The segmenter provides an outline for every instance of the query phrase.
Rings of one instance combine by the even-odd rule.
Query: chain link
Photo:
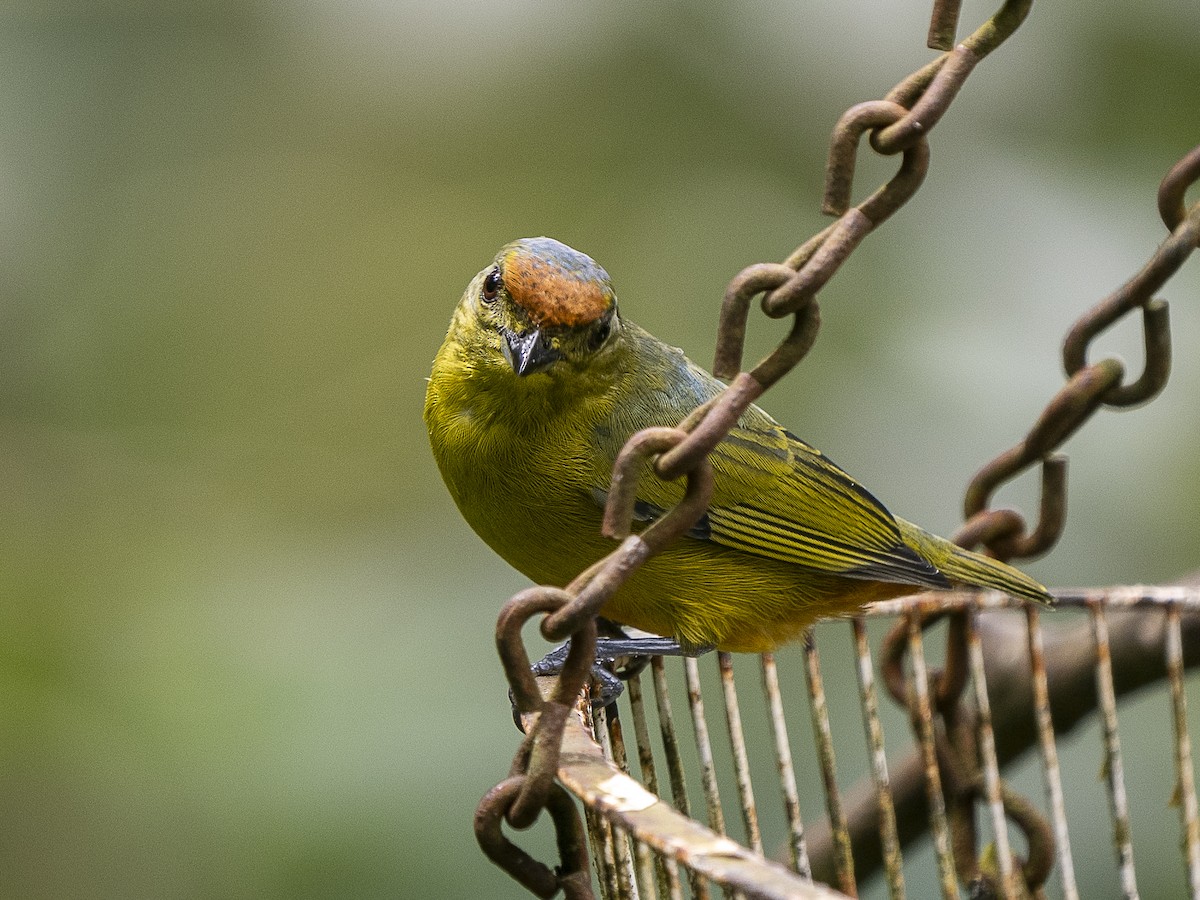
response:
[[[1142,309],[1143,339],[1146,359],[1143,373],[1134,383],[1117,386],[1104,397],[1104,404],[1115,407],[1131,406],[1151,400],[1166,383],[1171,364],[1168,304],[1152,296],[1182,265],[1200,242],[1200,202],[1187,211],[1184,204],[1185,191],[1200,178],[1200,147],[1196,147],[1175,165],[1161,183],[1158,196],[1159,212],[1171,235],[1158,249],[1141,271],[1094,307],[1073,326],[1064,343],[1063,354],[1064,367],[1070,376],[1085,368],[1088,348],[1096,337],[1133,309]]]
[[[1160,186],[1158,200],[1159,212],[1171,233],[1138,273],[1080,317],[1067,334],[1063,347],[1063,363],[1069,381],[1051,400],[1023,441],[985,465],[973,478],[964,497],[965,526],[956,539],[974,544],[978,527],[972,519],[991,514],[986,505],[996,489],[1039,461],[1043,464],[1042,510],[1053,510],[1054,526],[1039,524],[1034,534],[1041,533],[1037,541],[1022,540],[1009,534],[997,541],[981,540],[993,554],[1003,559],[1026,558],[1046,551],[1059,537],[1065,504],[1065,475],[1046,472],[1047,466],[1066,466],[1052,453],[1102,406],[1121,408],[1149,401],[1164,387],[1170,371],[1171,355],[1167,303],[1152,296],[1181,266],[1200,243],[1200,201],[1185,211],[1183,198],[1187,189],[1200,178],[1200,145],[1174,165]],[[1089,365],[1086,360],[1089,347],[1096,337],[1134,309],[1141,309],[1146,359],[1142,375],[1133,383],[1124,383],[1125,366],[1113,357]]]
[[[512,776],[499,783],[486,794],[476,811],[474,825],[477,840],[487,856],[539,898],[552,898],[561,890],[569,900],[584,900],[592,897],[583,824],[570,794],[557,783],[552,784],[544,803],[554,822],[560,863],[556,870],[552,870],[515,845],[502,834],[501,822],[522,790],[522,776]]]

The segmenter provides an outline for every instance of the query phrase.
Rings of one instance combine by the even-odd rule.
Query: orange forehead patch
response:
[[[505,287],[514,303],[521,307],[535,325],[575,327],[595,322],[613,306],[615,297],[606,272],[588,256],[549,238],[534,238],[513,242],[501,252],[500,265]]]

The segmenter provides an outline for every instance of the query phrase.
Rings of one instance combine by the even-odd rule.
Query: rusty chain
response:
[[[936,0],[930,30],[930,47],[947,51],[899,83],[884,99],[859,104],[844,112],[831,137],[823,210],[838,219],[796,249],[782,264],[751,264],[731,280],[722,302],[713,370],[729,387],[673,428],[649,428],[630,437],[615,463],[602,532],[622,543],[563,588],[537,586],[518,593],[505,604],[497,623],[497,646],[518,712],[538,714],[512,762],[509,776],[485,795],[476,811],[475,831],[484,853],[538,897],[592,898],[580,817],[569,795],[555,782],[564,723],[588,680],[594,654],[597,612],[642,563],[692,527],[706,510],[714,480],[707,456],[754,401],[799,363],[814,343],[821,322],[815,296],[872,230],[897,211],[919,189],[929,166],[928,133],[946,111],[975,65],[1013,33],[1028,13],[1033,0],[1008,0],[983,26],[951,50],[961,0]],[[1072,381],[1089,385],[1061,400],[1068,413],[1052,414],[985,479],[972,486],[970,519],[959,537],[1016,553],[1031,547],[1048,548],[1058,535],[1065,505],[1044,500],[1039,528],[1026,536],[1023,520],[1013,511],[984,509],[991,493],[999,483],[1042,458],[1046,498],[1065,497],[1065,469],[1045,448],[1062,442],[1100,404],[1138,403],[1160,390],[1170,363],[1165,304],[1140,300],[1143,283],[1155,291],[1187,255],[1178,248],[1160,253],[1136,288],[1114,294],[1063,353]],[[1088,343],[1114,320],[1138,305],[1145,311],[1147,373],[1130,387],[1120,384],[1124,371],[1117,363],[1085,364]],[[520,630],[537,614],[545,615],[539,630],[550,641],[572,640],[567,662],[549,699],[542,697],[531,674]],[[639,534],[631,533],[637,480],[647,459],[662,480],[688,479],[681,502]],[[793,317],[792,328],[776,349],[749,371],[741,371],[749,304],[760,294],[762,311],[770,318]],[[860,203],[850,206],[858,148],[864,132],[875,152],[903,157],[895,176]],[[502,822],[518,829],[529,828],[546,808],[555,826],[560,863],[555,870],[534,859],[502,835]],[[1195,178],[1200,156],[1195,152],[1159,195],[1163,218],[1196,237],[1196,208],[1184,214],[1183,194]],[[940,685],[948,708],[966,682],[966,667],[949,660]],[[1029,818],[1030,811],[1015,800],[1005,808],[1016,822]],[[963,793],[977,790],[976,777],[962,777]],[[1041,877],[1046,865],[1026,874],[1031,883]],[[1031,848],[1030,860],[1046,858]],[[944,674],[962,670],[957,680]]]
[[[480,802],[475,815],[475,836],[487,856],[538,897],[554,897],[561,889],[567,897],[582,900],[593,897],[580,816],[568,794],[555,782],[564,727],[577,698],[586,686],[595,656],[596,612],[645,559],[691,527],[707,507],[712,488],[712,473],[706,459],[688,474],[687,491],[679,504],[639,535],[628,535],[615,551],[582,573],[564,589],[541,585],[521,591],[505,604],[497,621],[496,644],[518,714],[537,714],[536,724],[527,733],[514,758],[508,778],[489,791]],[[530,669],[530,661],[520,634],[523,626],[538,613],[545,614],[540,630],[549,641],[571,636],[571,647],[550,699],[543,698]],[[663,428],[639,432],[623,449],[614,468],[613,491],[618,503],[632,500],[641,461],[682,441],[684,432]],[[502,821],[517,829],[529,828],[543,809],[549,809],[556,833],[560,864],[555,870],[534,859],[502,835]]]
[[[1055,451],[1101,407],[1124,408],[1149,401],[1166,385],[1171,363],[1168,304],[1152,297],[1200,244],[1200,201],[1187,210],[1183,195],[1200,177],[1200,149],[1198,145],[1169,170],[1158,191],[1159,212],[1170,234],[1138,273],[1080,317],[1068,332],[1063,344],[1063,362],[1068,381],[1050,401],[1023,440],[982,467],[967,487],[964,500],[965,522],[953,539],[965,547],[984,545],[990,554],[1004,560],[1035,557],[1049,550],[1063,533],[1066,509],[1066,459]],[[945,726],[935,732],[939,773],[950,812],[955,862],[961,881],[974,885],[986,883],[992,896],[1003,889],[994,873],[980,866],[973,804],[982,797],[977,744],[963,695],[969,679],[965,613],[950,614],[945,667],[930,674],[934,705]],[[1024,890],[1037,894],[1049,873],[1055,843],[1048,823],[1023,799],[1002,784],[1004,811],[1026,838],[1029,859],[1018,861]],[[1113,357],[1091,364],[1086,361],[1091,342],[1120,319],[1140,308],[1146,357],[1142,374],[1135,381],[1125,382],[1125,366]],[[1041,467],[1040,518],[1032,532],[1016,510],[988,508],[995,490],[1039,463]],[[901,620],[885,638],[881,664],[888,689],[899,704],[909,706],[915,728],[919,713],[905,677],[903,662],[909,646],[909,624]],[[937,611],[920,617],[919,627],[927,629],[947,615]]]

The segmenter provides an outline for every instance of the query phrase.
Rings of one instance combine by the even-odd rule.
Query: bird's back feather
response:
[[[751,407],[709,456],[715,472],[715,487],[703,530],[708,540],[746,553],[844,577],[939,588],[949,587],[947,579],[904,540],[894,517],[870,493],[821,452],[794,436],[758,407]],[[686,360],[683,354],[641,331],[637,337],[640,365],[666,384],[688,384],[689,392],[641,390],[637,402],[615,402],[606,418],[596,425],[593,436],[602,461],[594,470],[593,496],[603,497],[614,460],[629,436],[643,427],[676,425],[694,406],[719,394],[724,385]],[[666,510],[682,498],[682,484],[658,480],[647,465],[639,483],[638,498],[644,510]]]

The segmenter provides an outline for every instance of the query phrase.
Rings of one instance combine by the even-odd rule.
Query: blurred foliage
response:
[[[639,4],[283,2],[29,2],[0,11],[0,474],[5,514],[0,519],[0,753],[0,869],[8,897],[523,897],[480,856],[469,829],[475,802],[505,771],[515,742],[490,634],[497,606],[522,584],[459,521],[430,461],[420,417],[425,375],[461,288],[506,240],[546,232],[593,254],[613,274],[626,314],[706,362],[723,284],[749,261],[778,259],[822,224],[816,210],[828,130],[846,105],[877,96],[925,60],[926,3]],[[1073,317],[1136,270],[1162,236],[1152,197],[1159,177],[1197,137],[1196,6],[1165,0],[1113,12],[1039,4],[1021,33],[981,66],[934,137],[931,177],[913,203],[867,243],[823,295],[825,330],[812,356],[765,405],[860,477],[899,513],[945,533],[955,526],[961,487],[978,464],[1018,438],[1060,382],[1057,342]],[[1142,411],[1102,415],[1072,443],[1072,517],[1061,547],[1031,570],[1051,584],[1162,581],[1196,566],[1198,265],[1172,282],[1177,367],[1164,397]],[[1105,896],[1113,865],[1103,815],[1082,818],[1075,848],[1087,896]],[[1140,846],[1175,847],[1174,819],[1128,747],[1127,767],[1151,812],[1133,825]],[[1178,856],[1145,852],[1142,887],[1182,885]],[[1066,758],[1094,795],[1099,743],[1083,743]],[[859,193],[892,170],[885,161],[863,165]],[[1108,343],[1137,360],[1137,331],[1124,329]],[[1027,505],[1033,488],[1022,483],[1001,499]],[[752,336],[761,350],[775,334],[759,321]],[[839,705],[855,721],[852,681]]]

